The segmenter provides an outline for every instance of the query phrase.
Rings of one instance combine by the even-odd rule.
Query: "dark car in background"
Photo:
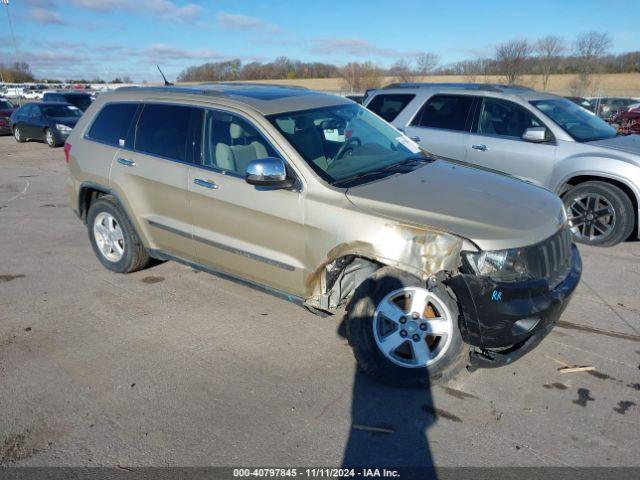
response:
[[[43,101],[48,102],[58,102],[67,103],[75,106],[83,112],[92,104],[92,97],[89,93],[81,92],[45,92],[43,96]]]
[[[12,134],[11,129],[9,123],[9,119],[11,115],[16,109],[17,107],[7,100],[3,98],[0,98],[0,134]]]
[[[82,111],[77,106],[58,102],[39,102],[26,104],[14,111],[10,118],[10,127],[17,142],[21,143],[30,140],[38,140],[46,142],[52,148],[62,145],[82,115]]]

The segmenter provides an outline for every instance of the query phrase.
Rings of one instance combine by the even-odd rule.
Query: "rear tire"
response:
[[[347,321],[347,335],[360,369],[375,379],[394,386],[423,388],[448,381],[468,364],[468,350],[462,340],[458,324],[459,314],[457,303],[447,287],[440,284],[427,291],[424,283],[412,275],[390,267],[385,267],[378,270],[357,288],[348,306]],[[396,299],[403,296],[402,302],[409,302],[399,309],[406,314],[399,317],[399,322],[389,322],[388,317],[381,312],[389,303],[389,299]],[[421,312],[412,312],[414,301],[425,295],[430,299]],[[431,332],[431,326],[425,327],[422,322],[430,325],[442,322],[434,330],[448,330],[442,337],[430,336],[424,330]],[[399,340],[398,346],[384,354],[382,346],[392,337]],[[428,309],[435,314],[434,323],[429,323]],[[417,352],[426,346],[427,350],[426,356]],[[380,333],[383,322],[388,333]],[[393,309],[390,316],[397,315]],[[424,358],[428,359],[422,366]],[[445,321],[450,323],[445,327]]]
[[[590,181],[578,185],[572,188],[562,197],[568,215],[572,233],[575,241],[583,244],[595,246],[613,246],[629,238],[635,226],[635,216],[633,204],[627,194],[618,187],[608,183],[597,181]]]
[[[14,139],[19,143],[24,143],[26,140],[25,136],[24,138],[21,128],[17,124],[14,128],[13,135],[14,133]]]
[[[95,254],[105,268],[118,273],[131,273],[145,268],[150,262],[149,256],[127,215],[114,197],[110,195],[105,195],[94,201],[89,208],[87,219],[89,238]]]

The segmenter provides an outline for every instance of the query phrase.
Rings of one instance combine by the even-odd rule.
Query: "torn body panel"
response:
[[[354,216],[350,217],[352,224],[347,228],[340,225],[345,215],[332,220],[331,235],[344,235],[343,241],[330,249],[324,258],[319,259],[318,266],[306,277],[306,305],[325,310],[338,308],[363,280],[381,266],[391,266],[408,272],[426,281],[428,277],[442,271],[457,272],[460,266],[460,254],[465,240],[454,235],[428,228],[405,224],[367,215],[356,211]],[[308,240],[314,252],[322,251],[323,247],[316,245],[327,241],[320,232],[315,231],[313,236]]]

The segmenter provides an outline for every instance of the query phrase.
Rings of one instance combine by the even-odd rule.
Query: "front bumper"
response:
[[[582,263],[577,247],[572,244],[571,251],[571,267],[565,278],[551,289],[546,279],[517,283],[498,283],[488,277],[465,274],[461,274],[451,278],[448,283],[455,293],[461,308],[460,329],[464,340],[475,348],[470,352],[471,367],[495,367],[511,363],[536,347],[555,325],[567,305],[581,277]]]

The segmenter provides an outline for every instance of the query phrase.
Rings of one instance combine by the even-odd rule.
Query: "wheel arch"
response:
[[[582,173],[577,173],[565,179],[561,182],[556,190],[557,194],[562,197],[572,188],[582,183],[593,181],[597,181],[609,184],[618,187],[628,196],[632,203],[634,208],[634,222],[636,234],[640,239],[640,224],[639,220],[640,198],[640,194],[632,185],[622,178],[614,176],[610,174],[598,172],[586,172]]]

